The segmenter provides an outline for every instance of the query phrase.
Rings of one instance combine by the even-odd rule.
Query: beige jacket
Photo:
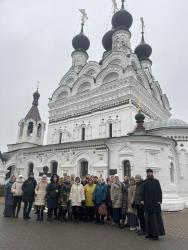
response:
[[[137,214],[137,210],[136,209],[132,207],[132,205],[134,202],[135,197],[136,185],[134,184],[135,185],[130,185],[128,188],[128,200],[127,213],[135,214],[135,215]]]
[[[11,191],[13,194],[13,196],[22,196],[23,194],[22,186],[24,181],[23,179],[18,179],[17,181],[13,183],[11,190]]]
[[[35,196],[36,194],[35,199],[35,206],[45,206],[45,204],[46,190],[48,183],[46,182],[47,181],[38,183],[35,189]]]
[[[111,193],[112,207],[115,208],[122,208],[122,183],[119,181],[112,183],[111,188]]]

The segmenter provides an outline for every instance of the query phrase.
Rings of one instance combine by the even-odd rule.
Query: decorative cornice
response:
[[[172,139],[156,135],[144,134],[146,135],[134,135],[118,137],[102,139],[97,139],[85,141],[72,142],[57,144],[51,144],[42,146],[38,146],[30,148],[26,148],[12,152],[9,152],[9,159],[15,156],[18,156],[21,150],[23,157],[29,155],[43,156],[44,155],[50,153],[64,152],[65,153],[73,153],[73,155],[75,150],[81,150],[86,148],[98,150],[108,150],[111,144],[123,142],[123,143],[130,142],[128,143],[148,142],[155,143],[153,142],[160,143],[165,145],[169,144],[174,147],[177,145],[176,141]]]
[[[130,104],[129,103],[129,99],[124,99],[126,100],[119,100],[119,102],[115,103],[108,104],[104,105],[100,105],[99,103],[99,106],[86,111],[80,111],[80,112],[76,114],[72,114],[72,115],[70,114],[66,116],[60,118],[49,120],[49,124],[55,123],[60,121],[64,121],[69,119],[78,117],[86,115],[97,112],[104,110],[106,110],[117,107],[124,105]]]
[[[77,100],[71,103],[70,104],[70,99],[67,103],[58,101],[50,105],[52,109],[49,112],[50,116],[49,123],[51,124],[56,122],[63,121],[73,118],[82,116],[94,113],[100,111],[110,109],[124,105],[130,103],[138,109],[138,98],[140,98],[142,102],[142,108],[143,112],[153,119],[160,118],[168,118],[170,115],[170,113],[162,107],[158,101],[151,97],[151,96],[145,88],[139,84],[135,78],[130,77],[127,79],[123,79],[107,84],[98,88],[87,92],[77,96]]]

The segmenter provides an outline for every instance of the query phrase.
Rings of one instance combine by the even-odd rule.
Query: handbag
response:
[[[98,211],[99,215],[103,216],[107,216],[107,208],[105,204],[103,203],[99,206]]]

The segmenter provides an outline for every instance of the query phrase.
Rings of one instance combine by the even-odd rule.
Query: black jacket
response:
[[[22,186],[23,194],[23,201],[26,202],[33,202],[34,200],[35,193],[35,189],[37,184],[36,180],[33,178],[29,178],[25,181],[24,182]]]
[[[58,183],[49,183],[47,187],[47,192],[46,196],[47,200],[47,205],[48,209],[56,209],[57,207],[58,200],[59,196],[59,191],[60,187]]]
[[[134,202],[135,205],[140,205],[141,204],[142,196],[142,191],[144,183],[144,182],[142,179],[141,181],[136,183],[135,197]]]
[[[160,184],[158,180],[154,178],[151,179],[147,178],[144,182],[141,194],[142,200],[143,202],[144,200],[144,209],[146,213],[159,213],[161,212],[161,208],[160,203],[162,203],[162,192]]]

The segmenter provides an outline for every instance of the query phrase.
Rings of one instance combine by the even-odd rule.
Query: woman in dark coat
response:
[[[129,182],[129,178],[130,177],[126,176],[125,175],[124,180],[122,183],[122,206],[121,213],[120,228],[124,228],[125,224],[125,221],[127,216],[127,212],[128,198],[128,192]],[[126,225],[127,227],[128,225],[128,221]]]
[[[136,175],[135,178],[136,183],[136,187],[134,201],[135,206],[137,210],[137,216],[139,220],[140,228],[141,229],[137,231],[138,236],[139,235],[144,235],[145,233],[145,220],[144,211],[144,207],[141,203],[141,199],[142,199],[141,195],[144,182],[141,178],[141,176],[140,175]]]
[[[161,236],[165,235],[164,225],[163,222],[161,213],[161,209],[162,197],[162,192],[160,184],[158,180],[154,178],[152,169],[148,169],[147,172],[147,178],[144,183],[143,185],[142,192],[142,199],[141,204],[144,205],[145,217],[145,230],[146,238],[153,238],[154,240],[158,240],[158,237]]]
[[[66,177],[61,177],[59,183],[60,184],[59,188],[59,210],[58,217],[60,220],[61,222],[62,220],[66,221],[66,215],[68,211],[69,203],[69,199],[71,187],[70,180]]]
[[[52,221],[52,217],[54,213],[54,219],[57,219],[57,210],[58,206],[59,190],[59,177],[55,174],[53,174],[51,178],[51,182],[47,187],[47,192],[46,196],[47,200],[47,206],[48,210],[47,219],[48,221]]]
[[[13,195],[11,191],[12,186],[15,181],[16,181],[16,177],[14,176],[12,176],[10,180],[5,186],[4,194],[5,198],[5,203],[4,216],[7,217],[13,217],[14,205],[14,200]]]
[[[30,219],[30,214],[34,200],[35,193],[35,189],[37,184],[36,180],[34,179],[34,175],[35,174],[31,173],[28,179],[24,181],[23,186],[22,184],[23,196],[24,207],[23,210],[23,218],[26,219]]]

